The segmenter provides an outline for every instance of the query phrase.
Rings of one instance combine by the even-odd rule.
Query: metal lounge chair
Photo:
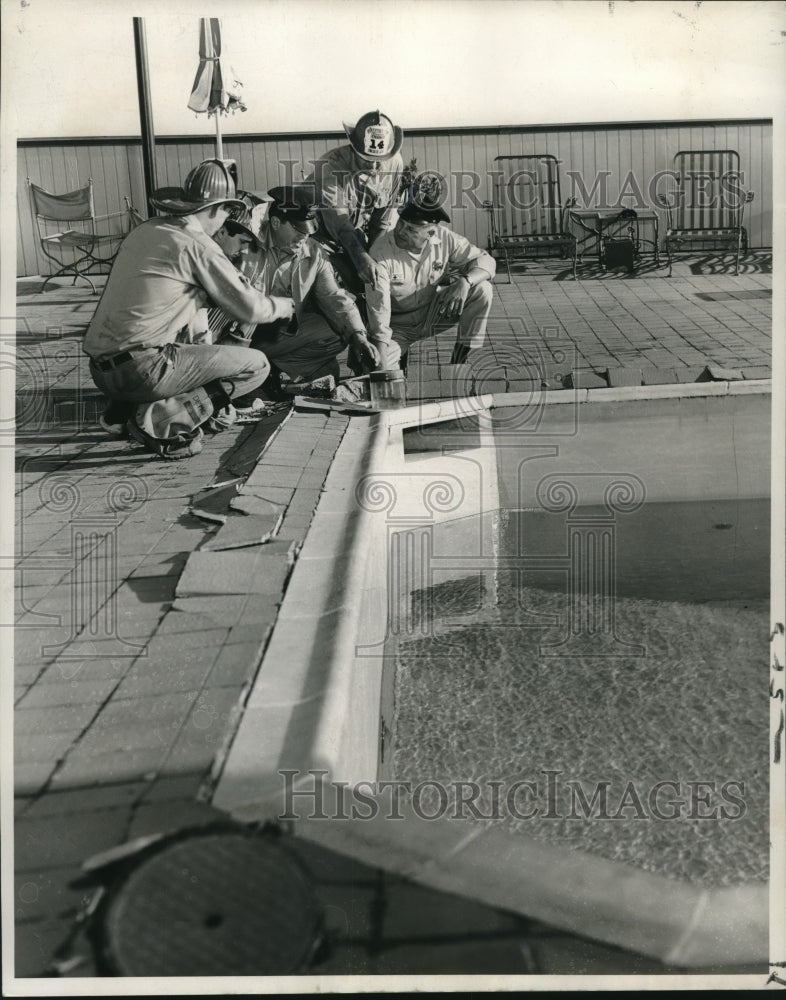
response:
[[[676,188],[659,199],[667,212],[667,230],[664,242],[671,276],[674,251],[716,250],[721,254],[728,251],[735,254],[735,276],[739,273],[740,256],[747,252],[747,233],[743,225],[744,205],[754,199],[754,193],[743,189],[739,154],[733,150],[690,150],[677,152],[673,162],[673,172]]]
[[[572,258],[573,278],[576,279],[577,243],[575,235],[570,232],[567,223],[567,213],[576,203],[575,197],[561,203],[559,161],[553,156],[545,153],[519,156],[499,156],[494,159],[492,201],[484,204],[490,216],[489,252],[495,257],[504,259],[508,276],[508,282],[512,281],[510,261],[519,258]]]
[[[143,220],[126,197],[124,210],[100,216],[95,215],[92,178],[85,186],[70,192],[58,195],[47,192],[28,178],[32,209],[37,225],[40,246],[43,254],[57,265],[58,270],[45,278],[42,292],[52,279],[64,275],[73,275],[73,285],[79,277],[88,282],[95,295],[96,289],[88,274],[92,269],[102,265],[111,265],[125,236]],[[71,225],[63,231],[63,223]]]

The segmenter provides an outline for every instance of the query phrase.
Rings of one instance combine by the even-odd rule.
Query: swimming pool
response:
[[[570,519],[564,512],[505,511],[500,519],[500,557],[491,582],[472,575],[415,593],[420,630],[397,644],[391,733],[391,777],[412,783],[438,782],[448,793],[432,788],[420,809],[464,814],[468,822],[499,822],[504,829],[709,887],[766,881],[768,867],[767,700],[761,697],[762,667],[768,656],[769,501],[761,499],[648,503],[613,524],[613,596],[570,572]],[[604,507],[573,510],[573,528],[588,538],[608,521]],[[537,569],[502,568],[514,562],[541,563]],[[435,532],[434,562],[444,548]],[[504,797],[519,784],[514,800]],[[466,802],[457,810],[457,792]],[[474,790],[473,809],[465,800]]]
[[[550,796],[548,781],[577,782],[589,798],[604,781],[617,811],[623,777],[643,799],[661,781],[659,808],[676,799],[690,782],[716,783],[711,794],[699,783],[691,801],[696,810],[746,811],[712,828],[742,832],[727,854],[696,843],[708,826],[698,818],[627,820],[635,804],[616,820],[581,822],[549,818],[456,822],[447,814],[426,820],[405,800],[403,821],[389,822],[384,812],[341,823],[298,819],[300,833],[383,867],[685,966],[766,958],[766,867],[761,850],[767,774],[753,774],[762,746],[766,764],[766,514],[769,491],[769,382],[542,393],[536,400],[513,396],[442,401],[353,421],[337,456],[282,607],[294,596],[286,646],[275,647],[277,626],[213,801],[242,818],[280,815],[283,767],[313,785],[316,768],[328,783],[356,784],[408,773],[417,780],[511,782],[534,776],[547,784],[517,800],[521,808]],[[707,700],[706,689],[722,675],[730,698]],[[732,646],[746,647],[745,660],[713,663]],[[726,575],[711,594],[700,589],[721,565]],[[743,844],[751,848],[748,862],[728,864]],[[511,705],[500,692],[529,694]],[[420,812],[434,811],[424,795]],[[464,715],[448,710],[459,699]],[[728,783],[745,781],[745,794]]]

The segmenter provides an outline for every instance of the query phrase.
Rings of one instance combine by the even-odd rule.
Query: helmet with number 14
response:
[[[389,160],[399,152],[403,141],[403,132],[401,128],[394,125],[388,117],[377,110],[365,113],[353,127],[344,122],[344,128],[354,152],[363,160],[381,162]]]

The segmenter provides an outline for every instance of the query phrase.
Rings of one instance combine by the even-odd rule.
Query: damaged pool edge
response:
[[[281,811],[282,769],[324,769],[340,780],[372,780],[376,777],[379,733],[379,694],[384,656],[366,656],[360,669],[356,662],[362,594],[369,603],[369,553],[377,542],[377,558],[385,558],[373,520],[392,477],[403,472],[403,450],[400,418],[403,412],[408,414],[407,426],[421,425],[424,415],[421,406],[351,419],[331,467],[310,526],[296,560],[255,682],[247,698],[241,720],[213,782],[212,805],[239,818],[276,818]],[[467,401],[443,401],[429,410],[439,420],[465,414]],[[384,637],[387,610],[383,584],[377,590],[380,629]],[[364,711],[358,712],[357,689],[352,697],[353,680],[365,693]],[[482,410],[491,400],[472,400],[472,410]],[[398,453],[391,468],[391,451]]]
[[[373,512],[357,502],[356,490],[362,479],[383,471],[390,446],[407,429],[474,415],[488,428],[491,411],[531,404],[530,394],[503,394],[422,403],[368,418],[352,419],[336,456],[297,562],[260,671],[216,788],[212,804],[243,820],[277,819],[282,815],[282,768],[298,773],[321,769],[334,780],[374,780],[377,756],[378,712],[369,708],[381,685],[381,664],[368,670],[362,698],[356,697],[356,652],[362,594],[368,590],[367,568],[374,552]],[[767,885],[756,885],[707,890],[603,859],[491,830],[457,838],[463,824],[421,820],[409,814],[400,822],[297,819],[294,832],[338,851],[445,891],[458,893],[685,967],[767,961]],[[770,394],[771,380],[547,392],[537,402],[553,406],[641,400]],[[326,572],[318,579],[331,592],[318,594],[306,575],[320,567]],[[344,737],[359,730],[361,736],[347,744]],[[311,599],[312,608],[291,603]]]

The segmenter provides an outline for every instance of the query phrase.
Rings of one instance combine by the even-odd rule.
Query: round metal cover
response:
[[[314,952],[321,936],[321,911],[300,864],[275,840],[265,835],[231,832],[196,833],[170,842],[143,859],[107,896],[100,927],[103,958],[117,976],[279,975],[300,971]]]

